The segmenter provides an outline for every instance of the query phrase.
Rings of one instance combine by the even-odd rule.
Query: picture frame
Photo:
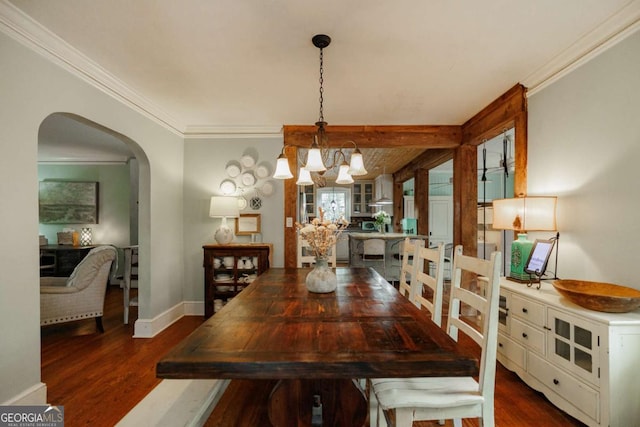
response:
[[[39,181],[39,222],[42,224],[97,224],[99,219],[98,214],[99,187],[97,182],[70,181],[52,180]]]
[[[536,239],[534,243],[524,268],[525,272],[540,277],[545,273],[548,261],[554,247],[556,240],[554,239]]]
[[[235,225],[235,234],[240,236],[243,235],[250,235],[262,232],[261,231],[261,214],[240,214],[239,218],[236,218]]]

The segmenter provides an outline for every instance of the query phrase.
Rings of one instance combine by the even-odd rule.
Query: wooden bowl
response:
[[[604,312],[621,313],[632,311],[640,307],[640,291],[632,288],[612,284],[577,280],[557,280],[552,283],[558,292],[574,303],[588,309]]]

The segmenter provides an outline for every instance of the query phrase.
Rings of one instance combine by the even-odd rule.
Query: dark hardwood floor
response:
[[[97,333],[93,319],[48,326],[41,329],[42,345],[42,381],[48,386],[48,403],[65,406],[65,426],[113,426],[160,382],[155,376],[155,363],[168,351],[202,323],[203,318],[199,316],[185,317],[152,339],[132,339],[134,322],[137,317],[137,308],[131,307],[129,326],[123,324],[122,290],[111,285],[107,292],[104,320],[105,334]],[[496,426],[584,426],[556,408],[541,395],[528,387],[514,375],[498,364],[496,387]],[[233,381],[205,425],[211,427],[267,427],[265,401],[271,386],[270,382]],[[437,423],[419,422],[414,427],[436,427]],[[465,351],[478,352],[472,345],[462,341]],[[464,420],[463,425],[467,427],[479,425],[475,420]]]

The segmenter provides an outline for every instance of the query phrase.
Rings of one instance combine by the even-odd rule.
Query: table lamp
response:
[[[518,231],[518,238],[512,242],[511,251],[510,273],[507,278],[514,281],[526,283],[531,281],[531,275],[525,271],[525,266],[534,242],[527,239],[527,231],[556,231],[556,207],[557,197],[553,196],[521,197],[509,199],[493,200],[493,228],[498,229]]]
[[[219,227],[215,232],[214,236],[216,241],[220,244],[227,244],[233,241],[234,237],[234,232],[227,224],[227,217],[235,218],[239,217],[239,211],[237,197],[211,196],[209,216],[213,218],[222,218],[222,221]]]

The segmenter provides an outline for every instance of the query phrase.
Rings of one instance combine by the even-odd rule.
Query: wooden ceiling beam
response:
[[[431,169],[449,160],[453,159],[455,150],[453,149],[429,149],[424,152],[418,157],[407,164],[401,169],[394,173],[394,182],[403,182],[413,178],[418,170],[425,169]]]
[[[415,125],[383,125],[379,126],[360,125],[356,126],[329,126],[325,128],[329,141],[330,146],[337,148],[349,146],[348,141],[354,141],[359,148],[400,148],[404,147],[421,148],[455,148],[461,145],[462,137],[461,126]],[[308,147],[317,128],[309,125],[284,125],[283,131],[286,144],[299,147]]]

